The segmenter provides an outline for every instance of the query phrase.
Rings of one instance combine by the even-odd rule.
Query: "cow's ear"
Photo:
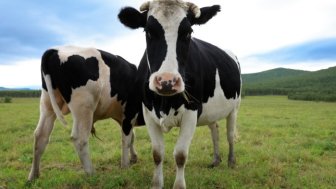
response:
[[[193,25],[197,24],[198,25],[204,24],[217,14],[220,10],[220,6],[218,5],[214,5],[209,7],[204,7],[200,9],[201,14],[200,15],[197,19],[194,14],[190,11],[189,11],[187,16],[191,24]]]
[[[121,9],[119,14],[118,15],[119,19],[121,22],[121,23],[130,28],[135,29],[139,28],[140,27],[145,27],[146,23],[147,15],[147,11],[143,12],[142,13],[135,9],[135,8],[130,7],[126,7]]]

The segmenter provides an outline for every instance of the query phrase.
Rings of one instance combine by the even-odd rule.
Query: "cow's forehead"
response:
[[[186,8],[185,4],[178,1],[153,1],[150,6],[148,14],[148,16],[152,16],[158,20],[160,24],[164,27],[170,27],[173,25],[178,25],[185,16],[186,18],[186,12],[187,8]]]

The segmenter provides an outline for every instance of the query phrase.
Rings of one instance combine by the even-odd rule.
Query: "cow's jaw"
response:
[[[152,60],[148,57],[155,56],[154,54],[151,54],[150,50],[147,53],[147,58],[148,62],[150,66],[156,64],[162,64],[159,66],[152,66],[158,68],[158,70],[153,70],[149,79],[149,88],[153,91],[159,95],[164,96],[172,96],[176,94],[181,93],[185,90],[185,85],[182,77],[179,71],[179,64],[177,58],[177,45],[179,25],[186,16],[185,10],[181,8],[175,9],[173,13],[169,11],[169,7],[166,11],[157,11],[154,2],[153,6],[149,13],[149,17],[152,17],[152,21],[155,20],[156,24],[160,24],[163,32],[164,32],[164,40],[161,40],[166,43],[159,46],[167,49],[160,49],[160,51],[164,51],[166,52],[162,62],[150,62],[154,60]],[[158,8],[162,10],[162,7],[156,7]],[[148,48],[148,43],[147,44],[147,50]],[[150,21],[150,19],[147,20]]]

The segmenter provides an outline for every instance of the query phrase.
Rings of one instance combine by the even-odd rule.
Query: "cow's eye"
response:
[[[146,36],[149,40],[150,39],[152,38],[152,34],[148,31],[146,31]]]
[[[186,40],[192,39],[191,38],[191,32],[188,32],[186,35]]]

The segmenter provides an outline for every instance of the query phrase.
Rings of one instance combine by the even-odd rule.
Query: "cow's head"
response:
[[[199,25],[205,23],[213,17],[220,9],[220,5],[215,5],[211,7],[198,8],[195,4],[188,2],[184,2],[180,0],[155,0],[144,3],[140,8],[141,12],[131,7],[123,8],[118,15],[121,22],[125,25],[133,29],[143,27],[146,33],[146,40],[147,46],[146,53],[148,65],[151,73],[149,80],[149,88],[158,94],[164,96],[171,96],[183,92],[185,89],[184,77],[185,73],[185,65],[188,64],[188,60],[189,44],[191,40],[192,27],[195,23]]]

